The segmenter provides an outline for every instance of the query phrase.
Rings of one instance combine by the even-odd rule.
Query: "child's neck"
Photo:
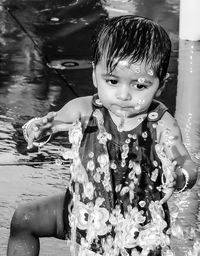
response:
[[[123,131],[129,131],[135,128],[146,118],[147,114],[148,113],[141,113],[133,117],[123,118],[124,117],[119,117],[115,115],[111,112],[109,112],[113,122],[114,122],[120,132]]]

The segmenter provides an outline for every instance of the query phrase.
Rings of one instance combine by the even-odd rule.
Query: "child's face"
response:
[[[106,67],[105,61],[101,61],[94,67],[93,74],[93,80],[94,84],[98,91],[98,95],[103,105],[113,114],[118,117],[133,117],[141,113],[145,113],[149,107],[154,97],[160,94],[159,84],[159,80],[154,71],[150,68],[151,67],[143,62],[134,63],[130,65],[128,59],[120,61],[114,70],[110,74]]]

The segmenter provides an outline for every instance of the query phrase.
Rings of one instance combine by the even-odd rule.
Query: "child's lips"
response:
[[[128,111],[132,109],[132,107],[121,107],[122,110],[128,110]]]
[[[113,104],[111,108],[113,112],[122,117],[126,117],[125,118],[129,116],[133,113],[133,107],[129,105],[125,105],[119,104],[121,105],[115,104]]]
[[[130,106],[117,106],[117,108],[123,111],[129,111],[134,108]]]
[[[132,108],[132,105],[128,104],[125,102],[120,102],[122,103],[114,104],[112,105],[115,107],[121,109],[128,109]]]

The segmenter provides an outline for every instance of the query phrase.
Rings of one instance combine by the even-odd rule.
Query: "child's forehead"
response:
[[[115,59],[114,58],[112,65],[111,69],[111,73],[115,70],[130,70],[130,71],[139,75],[140,74],[144,74],[144,73],[148,75],[153,77],[157,75],[156,74],[152,67],[150,63],[147,63],[147,62],[143,60],[144,61],[138,61],[134,62],[127,58],[128,59],[121,59],[123,60]],[[113,70],[112,68],[113,66],[114,68]]]

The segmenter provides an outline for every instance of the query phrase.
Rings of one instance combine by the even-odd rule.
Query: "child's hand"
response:
[[[27,132],[26,130],[27,136],[27,138],[26,139],[28,144],[27,148],[30,149],[34,146],[34,141],[37,140],[38,140],[43,137],[52,134],[52,132],[53,122],[56,115],[56,112],[50,112],[45,116],[41,118],[34,120],[27,128]]]
[[[160,201],[161,205],[162,204],[168,201],[172,195],[176,187],[177,180],[177,176],[176,169],[177,164],[174,160],[174,162],[172,162],[169,170],[167,171],[168,173],[165,172],[164,177],[165,181],[163,181],[163,191],[165,195],[164,196]]]
[[[160,202],[162,204],[169,200],[169,199],[172,195],[175,189],[176,185],[177,174],[176,174],[175,170],[177,165],[176,161],[172,161],[168,155],[165,147],[159,144],[156,144],[155,149],[158,156],[161,161],[162,165],[163,172],[162,177],[162,189],[165,195]]]
[[[65,123],[56,119],[57,113],[55,112],[49,112],[46,116],[39,118],[37,118],[30,120],[30,123],[25,124],[23,128],[24,132],[24,136],[28,144],[27,149],[31,149],[34,145],[38,144],[42,144],[42,145],[46,144],[49,140],[51,136],[51,134],[59,132],[68,131],[73,127],[73,123]],[[40,143],[36,141],[39,140],[45,137],[49,136],[45,142]]]

